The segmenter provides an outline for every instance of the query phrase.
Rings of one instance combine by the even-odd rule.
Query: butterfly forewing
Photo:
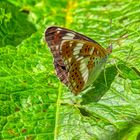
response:
[[[85,36],[70,30],[64,28],[56,27],[53,26],[48,28],[45,33],[45,38],[52,53],[54,58],[54,64],[56,71],[57,75],[61,81],[69,87],[72,92],[76,95],[88,86],[94,81],[98,74],[95,73],[99,73],[100,66],[102,66],[106,60],[107,56],[110,52],[101,47],[98,43],[91,39]]]
[[[53,55],[54,59],[54,64],[56,71],[56,73],[59,78],[64,84],[68,85],[68,72],[67,72],[65,67],[66,67],[62,58],[61,49],[62,41],[65,40],[70,40],[74,39],[83,40],[91,42],[93,42],[98,43],[89,38],[85,36],[71,30],[66,29],[64,28],[53,26],[52,26],[48,28],[47,29],[45,32],[45,39],[48,44],[49,47]]]

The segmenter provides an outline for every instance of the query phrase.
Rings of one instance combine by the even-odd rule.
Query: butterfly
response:
[[[111,46],[106,49],[102,48],[100,44],[93,40],[77,32],[65,28],[54,26],[50,26],[52,27],[47,28],[45,32],[45,39],[50,49],[54,59],[54,65],[56,72],[57,75],[61,82],[63,83],[70,88],[71,92],[72,92],[76,95],[77,95],[93,83],[99,75],[102,70],[102,68],[106,61],[108,56],[112,51],[112,47]]]

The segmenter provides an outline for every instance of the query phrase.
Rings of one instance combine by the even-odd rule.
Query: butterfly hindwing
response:
[[[61,45],[62,58],[68,72],[68,79],[69,85],[68,85],[72,92],[76,94],[83,90],[87,86],[90,84],[91,84],[89,80],[90,80],[89,76],[91,76],[91,73],[93,73],[93,75],[92,76],[95,77],[96,75],[97,74],[92,72],[95,71],[97,69],[98,65],[101,65],[102,63],[102,62],[106,61],[107,51],[103,48],[102,48],[97,44],[93,42],[91,42],[80,40],[64,40]],[[86,84],[87,83],[89,84]]]

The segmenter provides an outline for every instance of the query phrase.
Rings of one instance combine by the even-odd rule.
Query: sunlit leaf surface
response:
[[[55,139],[62,140],[140,140],[140,3],[137,1],[112,1],[106,0],[102,1],[98,0],[68,0],[49,0],[45,1],[29,0],[1,0],[0,3],[0,140],[51,140]],[[98,78],[90,88],[82,94],[75,96],[63,85],[59,81],[55,75],[53,64],[53,59],[51,53],[44,40],[44,32],[46,28],[53,25],[55,25],[68,28],[84,34],[99,42],[105,49],[111,42],[113,47],[113,51],[109,58],[104,70]]]

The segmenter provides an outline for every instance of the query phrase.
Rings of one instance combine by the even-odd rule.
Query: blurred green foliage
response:
[[[65,140],[140,140],[140,46],[140,3],[134,0],[130,1],[90,0],[87,1],[83,0],[39,0],[1,0],[0,3],[0,140],[23,140],[27,139],[46,140],[52,140],[54,139]],[[92,38],[101,44],[105,49],[111,42],[113,46],[113,51],[109,58],[105,71],[107,86],[104,80],[104,73],[101,74],[92,87],[87,93],[79,95],[75,97],[65,86],[61,84],[55,75],[52,56],[44,40],[44,32],[47,27],[52,25],[56,25],[74,30],[84,34]]]

